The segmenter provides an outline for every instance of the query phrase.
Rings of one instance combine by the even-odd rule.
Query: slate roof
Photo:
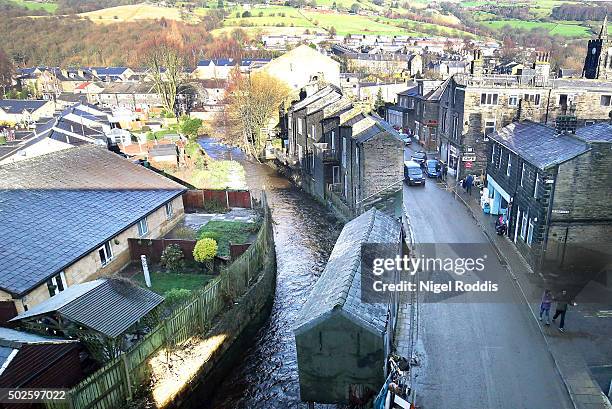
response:
[[[112,338],[118,337],[162,302],[165,298],[149,290],[122,280],[110,279],[101,279],[72,286],[12,319],[14,321],[51,314],[58,314],[64,318],[82,325]]]
[[[119,76],[123,74],[129,68],[125,67],[91,67],[91,70],[95,72],[97,76]]]
[[[21,296],[84,256],[183,192],[186,188],[174,182],[101,147],[93,145],[86,145],[0,166],[0,258],[0,288],[14,295]]]
[[[582,127],[577,129],[575,136],[580,139],[586,142],[590,143],[595,142],[612,143],[612,126],[608,123],[600,123]]]
[[[320,90],[309,96],[308,96],[302,100],[297,102],[292,106],[292,110],[295,111],[302,109],[315,102],[327,95],[338,90],[336,87],[329,85]]]
[[[567,161],[590,150],[588,144],[574,136],[566,133],[558,134],[555,129],[541,124],[530,121],[512,123],[490,135],[491,139],[499,143],[518,155],[530,163],[543,170]]]
[[[177,148],[175,144],[173,143],[169,143],[171,144],[161,144],[153,147],[148,151],[149,156],[158,156],[177,155]]]
[[[293,328],[296,334],[306,331],[311,328],[334,312],[345,314],[348,318],[371,331],[381,334],[386,330],[387,320],[387,305],[361,302],[361,243],[387,243],[399,246],[400,240],[400,226],[394,219],[378,210],[373,208],[345,225],[333,249],[326,267],[321,276],[313,287],[308,299],[298,314]]]
[[[9,114],[20,114],[26,111],[33,112],[50,102],[45,100],[23,100],[9,99],[0,100],[0,109]]]

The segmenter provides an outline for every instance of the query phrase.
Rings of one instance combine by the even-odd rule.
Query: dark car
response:
[[[434,159],[430,160],[426,160],[425,165],[425,171],[430,178],[437,177],[440,168],[439,161]]]
[[[420,164],[413,161],[405,161],[404,164],[404,182],[410,185],[425,185],[425,177],[421,168]]]
[[[416,151],[412,156],[412,161],[413,161],[421,165],[422,164],[427,160],[427,156],[426,152],[422,151]]]

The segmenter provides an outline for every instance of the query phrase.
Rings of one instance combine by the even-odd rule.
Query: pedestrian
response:
[[[471,197],[472,188],[474,180],[474,178],[472,174],[470,174],[466,177],[465,182],[465,184],[467,192]]]
[[[565,317],[567,312],[568,305],[570,301],[566,290],[562,290],[561,293],[554,298],[554,301],[556,301],[556,308],[555,313],[552,320],[556,323],[556,319],[560,316],[559,331],[564,332]]]
[[[442,163],[442,178],[445,182],[447,178],[447,171],[448,169],[446,163]]]
[[[542,315],[546,316],[546,325],[550,325],[550,310],[552,303],[553,297],[551,292],[549,289],[545,289],[544,293],[543,293],[541,301],[539,318],[541,322],[544,316]]]

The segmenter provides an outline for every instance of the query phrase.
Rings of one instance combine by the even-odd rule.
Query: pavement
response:
[[[495,235],[493,217],[483,214],[478,204],[478,194],[475,190],[471,199],[460,190],[455,192],[456,183],[450,178],[448,185],[429,179],[424,187],[404,187],[404,204],[417,243],[480,243],[497,256],[497,279],[507,291],[502,302],[491,303],[475,302],[452,303],[419,302],[416,350],[420,365],[416,370],[415,390],[417,394],[416,405],[422,409],[435,408],[560,408],[611,408],[602,391],[612,369],[607,363],[612,361],[612,307],[585,305],[570,309],[566,318],[566,333],[561,333],[553,326],[543,326],[537,318],[538,304],[527,301],[537,299],[545,287],[540,277],[532,272],[508,238]],[[398,329],[400,351],[406,351],[408,314],[404,313]],[[406,160],[419,146],[415,144],[405,152]],[[599,385],[593,375],[599,373]]]

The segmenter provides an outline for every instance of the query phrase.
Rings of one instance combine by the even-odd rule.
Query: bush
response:
[[[165,306],[170,309],[173,310],[183,304],[191,298],[191,290],[179,288],[173,288],[164,293],[165,301]]]
[[[5,136],[4,135],[0,135],[0,145],[5,145],[7,141]]]
[[[162,266],[172,273],[178,273],[182,271],[185,266],[184,255],[183,251],[179,245],[175,244],[171,244],[166,247],[162,253],[161,258],[161,262]]]
[[[251,13],[249,11],[245,11],[242,13],[242,17],[244,18],[248,18],[251,17]]]
[[[202,126],[202,120],[197,118],[188,118],[182,118],[180,126],[180,131],[190,139],[196,139],[199,134],[200,129]]]
[[[217,254],[218,248],[217,241],[211,238],[203,238],[198,240],[194,248],[193,253],[194,259],[198,262],[204,263],[212,261]]]

